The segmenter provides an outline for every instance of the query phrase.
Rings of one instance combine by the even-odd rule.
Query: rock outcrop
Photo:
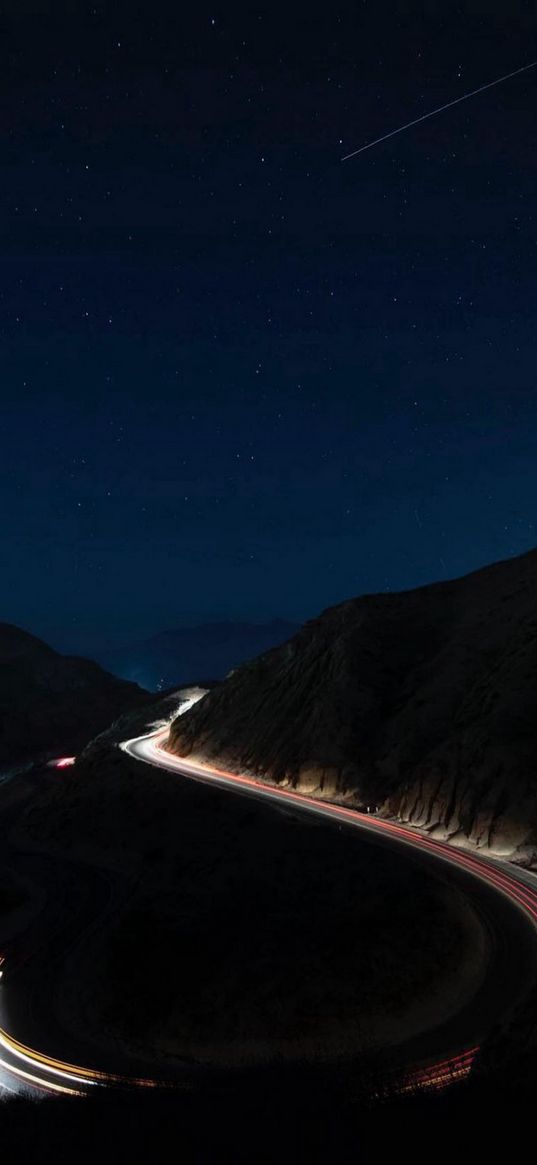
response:
[[[537,858],[537,550],[455,580],[397,594],[365,595],[332,608],[305,625],[291,641],[242,666],[170,728],[169,749],[179,755],[200,755],[233,770],[245,770],[331,798],[346,798],[361,806],[368,804],[462,844],[473,844],[529,862]]]

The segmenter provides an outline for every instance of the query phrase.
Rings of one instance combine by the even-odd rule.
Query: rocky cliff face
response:
[[[470,843],[525,860],[537,860],[537,550],[487,568],[457,580],[398,594],[367,595],[336,606],[304,626],[292,640],[240,668],[171,727],[169,749],[179,755],[197,754],[234,770],[245,769],[323,796],[371,805],[462,844]]]
[[[60,655],[37,638],[9,624],[0,624],[0,765],[7,767],[29,760],[61,753],[75,752],[128,708],[141,704],[149,699],[149,695],[136,685],[117,679],[89,660]]]

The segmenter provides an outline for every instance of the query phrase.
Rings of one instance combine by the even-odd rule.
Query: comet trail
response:
[[[426,113],[353,151],[343,156],[340,161],[347,160],[371,148],[417,124],[434,116],[449,108],[470,98],[515,76],[533,68],[537,65],[537,60],[519,68],[488,83],[482,85],[474,90],[459,97],[431,111]]]

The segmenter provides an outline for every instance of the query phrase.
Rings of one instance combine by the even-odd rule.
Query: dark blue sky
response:
[[[153,5],[54,4],[19,2],[0,19],[2,160],[0,285],[2,369],[2,615],[65,648],[91,651],[91,644],[213,618],[304,618],[357,592],[407,587],[456,574],[534,546],[537,495],[535,343],[537,236],[537,71],[529,72],[343,164],[339,156],[405,121],[537,57],[537,17],[528,3],[333,3],[314,21],[312,10],[268,4],[207,6]]]

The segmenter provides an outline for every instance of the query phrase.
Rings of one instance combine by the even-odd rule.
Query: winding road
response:
[[[454,847],[411,828],[340,805],[321,801],[287,788],[280,788],[246,775],[239,775],[166,752],[168,726],[124,742],[120,746],[130,757],[180,776],[272,802],[281,808],[314,815],[341,827],[359,830],[368,840],[412,850],[412,856],[429,865],[440,863],[444,873],[457,882],[478,907],[493,936],[495,956],[491,973],[486,975],[483,986],[456,1016],[403,1046],[404,1058],[396,1068],[399,1092],[419,1088],[440,1088],[469,1074],[481,1042],[498,1019],[506,1018],[537,980],[537,876],[504,861]],[[84,1095],[96,1087],[131,1086],[143,1088],[159,1086],[157,1080],[119,1075],[69,1063],[24,1045],[12,1034],[0,1026],[0,1086],[9,1090]],[[0,1000],[6,989],[5,983],[0,983]]]
[[[392,1056],[400,1092],[417,1088],[438,1088],[469,1074],[483,1039],[499,1019],[506,1019],[537,980],[537,874],[515,867],[512,863],[455,847],[415,829],[341,805],[331,803],[256,779],[176,756],[166,750],[168,726],[155,732],[123,742],[121,746],[126,753],[141,761],[191,779],[272,802],[282,807],[317,816],[343,827],[355,829],[377,844],[403,847],[428,866],[440,864],[472,900],[488,924],[495,949],[494,964],[481,988],[456,1015],[433,1030],[405,1043],[402,1049],[403,1060],[397,1066],[397,1052]]]

